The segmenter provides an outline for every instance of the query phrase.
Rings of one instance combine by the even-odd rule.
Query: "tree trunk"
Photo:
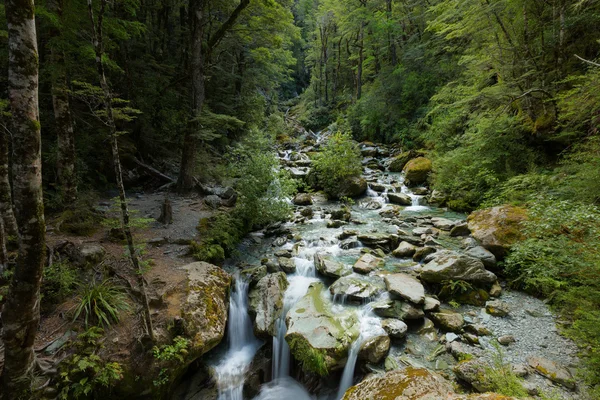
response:
[[[363,22],[359,32],[359,55],[357,69],[357,74],[356,78],[357,82],[356,97],[357,101],[361,99],[362,93],[362,78],[363,72],[364,50],[364,22]]]
[[[8,23],[8,48],[9,56],[8,79],[9,99],[12,113],[13,143],[13,185],[16,216],[19,229],[19,249],[17,263],[2,314],[4,334],[5,360],[2,378],[2,388],[0,392],[4,399],[12,399],[29,398],[35,357],[33,348],[40,317],[40,287],[45,257],[45,230],[41,162],[41,141],[38,102],[38,60],[35,21],[35,9],[33,0],[7,0],[5,4],[6,15]]]
[[[9,142],[10,138],[6,127],[3,127],[2,131],[0,131],[0,219],[3,219],[5,231],[6,235],[12,235],[16,237],[18,234],[17,226],[14,213],[13,211],[11,187],[9,177]]]
[[[390,55],[390,59],[392,66],[396,66],[397,64],[397,54],[393,36],[392,33],[388,32],[388,39]],[[389,21],[393,18],[392,11],[392,0],[386,0],[386,13],[388,21]]]
[[[136,252],[130,227],[130,219],[122,176],[122,170],[120,161],[117,137],[117,132],[112,105],[112,94],[106,78],[102,61],[103,50],[102,45],[102,33],[103,21],[107,0],[102,0],[97,23],[94,20],[92,0],[87,0],[88,4],[88,11],[92,26],[92,36],[96,59],[96,66],[99,79],[103,94],[102,100],[106,115],[106,123],[109,128],[110,140],[113,163],[119,194],[122,218],[122,226],[127,242],[130,258],[137,274],[145,315],[146,328],[151,339],[154,343],[154,334],[152,322],[143,271]]]
[[[8,265],[8,255],[6,247],[6,236],[4,228],[4,223],[2,218],[0,218],[0,276],[4,273]]]

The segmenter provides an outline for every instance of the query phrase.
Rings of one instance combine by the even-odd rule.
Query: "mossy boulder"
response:
[[[482,246],[494,254],[497,258],[502,259],[513,244],[523,240],[523,236],[521,223],[527,219],[527,212],[524,208],[506,205],[479,210],[471,213],[467,219],[469,229],[477,240],[481,242]]]
[[[318,282],[311,284],[306,295],[290,309],[286,317],[287,331],[285,338],[295,359],[298,360],[303,370],[323,376],[327,375],[332,371],[343,368],[347,359],[349,347],[358,335],[358,320],[354,314],[335,314],[331,311],[330,306],[322,297],[323,283]]]
[[[362,303],[367,302],[381,293],[386,289],[382,278],[378,276],[346,276],[338,279],[329,288],[330,292],[334,297],[338,296],[347,298],[347,300]]]
[[[359,176],[352,176],[343,179],[340,183],[336,192],[333,197],[337,198],[346,197],[353,198],[361,196],[367,191],[368,186],[367,182],[363,177]]]
[[[314,256],[314,261],[316,269],[321,275],[328,277],[335,278],[339,278],[343,276],[349,275],[351,273],[351,269],[347,267],[343,263],[333,260],[328,256],[323,254],[317,253]]]
[[[181,307],[181,315],[186,335],[190,340],[188,351],[192,360],[196,359],[216,346],[223,338],[225,331],[228,314],[229,295],[232,278],[229,274],[219,267],[205,262],[196,262],[182,267],[187,273],[185,299]]]
[[[401,172],[406,164],[413,158],[417,157],[417,153],[412,150],[401,153],[393,158],[388,167],[389,172]]]
[[[268,275],[259,280],[255,287],[249,293],[249,311],[254,317],[254,332],[257,337],[266,339],[277,334],[276,329],[276,322],[280,317],[283,311],[283,300],[288,284],[286,274],[282,272],[272,274]]]
[[[420,184],[426,182],[429,174],[432,170],[432,161],[424,157],[418,157],[411,160],[405,165],[403,170],[406,174],[406,178],[410,183],[411,185]]]
[[[434,258],[423,267],[421,271],[421,280],[431,283],[440,283],[447,280],[462,280],[476,284],[493,284],[497,279],[496,275],[491,272],[486,270],[482,262],[478,259],[466,256],[452,251],[445,250],[434,253]]]

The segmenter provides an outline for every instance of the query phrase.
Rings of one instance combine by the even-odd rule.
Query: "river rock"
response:
[[[386,185],[376,182],[371,182],[370,181],[369,186],[373,191],[380,193],[384,192],[386,189],[387,188]]]
[[[334,370],[342,368],[346,361],[348,349],[357,335],[356,330],[348,328],[357,324],[356,319],[350,320],[342,320],[329,309],[320,297],[324,286],[321,282],[310,284],[307,294],[291,308],[286,317],[287,331],[285,338],[290,347],[291,353],[305,371],[321,375],[325,375]]]
[[[508,315],[510,311],[508,304],[502,301],[498,300],[487,301],[485,306],[486,308],[486,312],[491,315],[499,317],[503,317]]]
[[[293,258],[284,257],[280,257],[278,260],[279,267],[285,272],[291,274],[295,272],[297,267]]]
[[[349,222],[352,216],[350,211],[346,208],[342,208],[340,209],[331,211],[331,219],[345,221],[345,222]]]
[[[492,253],[481,246],[477,246],[469,248],[465,251],[465,254],[471,257],[476,258],[482,261],[482,262],[486,268],[495,269],[497,264],[497,260],[493,253]]]
[[[541,357],[531,356],[527,358],[527,362],[531,368],[541,375],[557,383],[570,389],[576,389],[576,384],[571,372],[554,361]]]
[[[487,379],[487,372],[486,368],[489,368],[484,360],[480,359],[474,359],[458,363],[453,369],[454,372],[459,379],[467,383],[477,391],[482,392],[492,391],[493,387],[489,379]]]
[[[359,176],[345,178],[343,182],[340,184],[340,188],[336,194],[338,198],[344,197],[348,197],[352,198],[362,196],[367,190],[367,183],[365,179]]]
[[[424,313],[421,309],[414,306],[407,302],[396,300],[382,300],[372,304],[373,311],[380,317],[395,318],[402,320],[412,320],[421,319],[424,317]]]
[[[376,257],[373,255],[368,253],[361,256],[356,262],[353,267],[353,270],[358,273],[364,274],[368,274],[374,270],[379,268],[383,266],[386,262],[381,258]]]
[[[445,218],[435,217],[431,219],[432,224],[437,228],[441,230],[448,231],[449,231],[455,226],[456,222]]]
[[[293,201],[292,199],[293,204],[303,206],[312,205],[313,201],[311,195],[308,193],[299,193],[294,197]]]
[[[432,169],[432,161],[424,157],[419,157],[409,161],[404,167],[403,169],[406,175],[406,178],[412,185],[424,183],[427,180],[428,176]]]
[[[462,280],[474,283],[489,284],[496,281],[496,275],[486,270],[483,264],[480,260],[450,251],[443,251],[436,253],[435,258],[427,263],[421,271],[421,279],[427,282],[436,283],[440,283],[445,280]]]
[[[223,338],[225,331],[228,313],[229,291],[232,280],[231,276],[222,269],[214,265],[204,262],[196,262],[181,267],[187,274],[185,296],[186,296],[181,308],[181,318],[183,319],[186,336],[191,339],[188,348],[189,358],[196,359],[216,346]]]
[[[455,237],[462,236],[466,236],[470,235],[470,231],[466,222],[460,222],[452,227],[450,231],[450,236]]]
[[[411,150],[401,153],[392,159],[387,169],[391,172],[402,172],[406,164],[413,158],[417,157],[417,153]]]
[[[318,272],[324,276],[328,277],[337,278],[351,274],[351,270],[344,265],[343,263],[332,260],[329,257],[319,253],[314,254],[314,260],[315,266]]]
[[[432,205],[436,205],[441,206],[447,201],[448,196],[442,192],[438,190],[433,190],[430,195],[428,199],[428,203]]]
[[[395,257],[401,258],[410,257],[416,252],[417,248],[416,246],[412,244],[405,241],[402,241],[398,246],[392,253]]]
[[[335,229],[345,225],[347,225],[347,223],[346,221],[338,220],[328,220],[327,223],[327,228],[331,228]]]
[[[387,194],[389,201],[393,203],[405,206],[409,206],[412,204],[412,200],[410,196],[406,194],[402,193],[393,193],[393,192]]]
[[[385,247],[385,248],[389,247],[390,241],[390,237],[388,234],[374,233],[367,233],[358,235],[358,240],[362,242],[365,246],[377,248],[378,247]]]
[[[513,244],[523,239],[522,228],[521,223],[526,220],[527,216],[526,210],[522,208],[508,205],[504,205],[496,207],[475,211],[467,217],[468,226],[474,237],[481,242],[482,246],[493,253],[496,257],[502,259]]]
[[[446,345],[447,351],[458,361],[463,361],[468,360],[473,358],[482,357],[485,353],[479,347],[475,347],[471,345],[459,341],[455,341]]]
[[[78,248],[82,266],[95,266],[99,264],[105,257],[106,251],[102,246],[94,244],[83,244]]]
[[[429,296],[425,296],[424,304],[423,308],[425,312],[429,312],[436,311],[438,310],[441,304],[440,301],[434,298]]]
[[[430,314],[431,318],[444,330],[455,332],[459,332],[464,325],[464,320],[463,316],[459,313],[449,310],[441,310],[441,311]]]
[[[348,229],[344,229],[342,233],[337,236],[338,239],[340,240],[344,240],[351,237],[359,235],[357,230]]]
[[[358,240],[353,238],[349,238],[339,243],[339,247],[344,250],[347,250],[361,247],[362,245]]]
[[[408,327],[404,322],[398,319],[392,318],[384,319],[381,323],[382,327],[389,336],[396,339],[401,339],[405,337],[407,333]]]
[[[254,332],[256,336],[263,339],[267,339],[271,336],[276,336],[276,322],[280,317],[283,311],[283,300],[288,284],[286,276],[283,272],[280,272],[268,275],[259,280],[255,287],[249,293],[249,309],[255,320],[254,327]]]
[[[516,339],[511,335],[505,335],[497,338],[498,343],[499,343],[502,345],[507,346],[512,343],[516,343]]]
[[[386,275],[384,278],[387,289],[390,293],[418,305],[423,303],[425,299],[425,291],[423,285],[418,280],[407,274],[401,273]]]
[[[346,276],[338,279],[329,287],[330,293],[334,296],[346,296],[348,300],[362,303],[376,296],[384,291],[385,287],[382,279],[379,277]]]
[[[492,297],[498,297],[500,296],[502,292],[502,288],[500,284],[496,281],[492,286],[490,289],[489,294]]]
[[[381,362],[387,355],[389,351],[391,342],[389,336],[385,335],[380,335],[365,340],[361,347],[359,351],[358,358],[366,361],[373,364],[377,364]]]
[[[246,281],[250,282],[251,287],[252,286],[256,285],[259,281],[261,279],[267,275],[267,268],[265,264],[260,266],[243,269],[240,274]]]
[[[436,248],[429,246],[424,246],[426,247],[419,248],[416,250],[413,256],[413,261],[417,261],[416,262],[420,261],[429,255],[434,253],[438,250]]]

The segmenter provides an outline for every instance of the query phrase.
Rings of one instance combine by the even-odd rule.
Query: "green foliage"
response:
[[[516,244],[505,261],[506,271],[512,279],[514,286],[548,298],[564,317],[572,321],[572,325],[567,329],[567,333],[576,339],[580,345],[586,347],[585,360],[588,364],[588,381],[597,388],[600,383],[600,315],[600,282],[598,278],[600,271],[600,209],[595,206],[568,201],[562,201],[551,198],[540,198],[531,204],[528,212],[529,218],[524,224],[524,232],[527,239]]]
[[[351,135],[337,132],[329,138],[323,150],[315,156],[313,165],[317,174],[317,178],[319,183],[324,189],[328,196],[337,198],[340,191],[345,180],[350,177],[359,176],[362,172],[362,168],[360,151],[357,144],[352,140]]]
[[[127,301],[127,296],[122,287],[117,285],[112,280],[106,280],[99,282],[94,280],[90,283],[81,285],[77,299],[78,304],[75,311],[73,320],[83,317],[86,328],[90,324],[94,324],[109,327],[114,322],[118,322],[120,312],[129,310],[130,307]]]
[[[97,198],[93,192],[87,192],[85,193],[80,193],[76,203],[68,205],[62,204],[62,200],[58,203],[51,204],[50,206],[56,209],[66,209],[59,216],[56,225],[61,232],[69,233],[81,236],[91,236],[97,231],[103,220],[102,214],[93,208]]]
[[[44,268],[41,290],[41,295],[44,302],[57,303],[72,294],[77,284],[78,273],[76,269],[71,266],[68,262],[56,262]]]
[[[100,398],[101,391],[110,391],[110,388],[123,379],[123,367],[117,362],[109,362],[100,357],[98,353],[103,346],[100,340],[103,336],[104,332],[101,328],[96,327],[92,327],[85,332],[79,335],[74,345],[76,352],[72,355],[61,362],[59,368],[60,373],[58,385],[59,389],[59,394],[58,398],[62,400],[95,397]]]
[[[183,362],[185,357],[188,353],[187,349],[189,345],[189,340],[180,336],[178,336],[173,339],[173,344],[170,345],[154,346],[152,350],[153,356],[156,360],[163,361],[176,361]]]
[[[102,223],[104,226],[113,229],[118,229],[122,228],[121,205],[119,197],[112,198],[112,205],[108,213],[108,217],[103,220]],[[152,218],[145,218],[139,216],[139,210],[128,208],[129,214],[130,214],[129,225],[131,229],[144,229],[150,227],[148,226],[156,220]]]
[[[231,254],[235,249],[244,234],[242,222],[229,213],[219,213],[212,217],[200,220],[197,228],[199,232],[200,240],[198,243],[192,242],[191,247],[191,251],[195,258],[199,260],[209,262],[215,264],[219,264],[223,262],[226,256]]]
[[[490,391],[507,396],[511,396],[519,398],[528,396],[528,392],[523,386],[523,379],[518,377],[512,370],[512,366],[509,362],[505,362],[502,350],[497,343],[494,344],[496,350],[493,354],[493,367],[485,367],[485,378],[486,384],[490,386]]]
[[[469,282],[462,280],[446,280],[441,283],[440,296],[447,298],[452,298],[458,295],[470,292],[470,291],[474,290],[473,286]]]

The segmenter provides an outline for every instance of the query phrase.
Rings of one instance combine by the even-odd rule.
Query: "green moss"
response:
[[[327,356],[325,351],[323,350],[313,348],[305,339],[300,336],[292,335],[287,341],[294,356],[301,364],[303,370],[315,373],[321,376],[325,376],[328,375],[327,361],[326,360]]]

